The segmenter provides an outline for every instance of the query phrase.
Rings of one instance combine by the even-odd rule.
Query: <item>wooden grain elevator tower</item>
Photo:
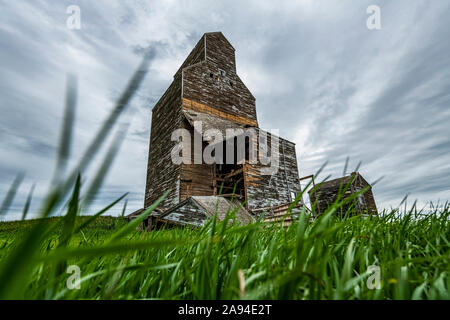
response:
[[[266,132],[259,128],[254,97],[236,73],[235,49],[221,32],[205,33],[175,74],[173,81],[152,110],[151,131],[144,208],[149,206],[167,190],[171,190],[168,196],[161,204],[161,210],[166,210],[178,205],[190,197],[203,196],[218,196],[220,191],[223,197],[233,197],[245,203],[246,210],[256,212],[264,208],[278,207],[291,203],[301,190],[299,179],[295,148],[295,144],[279,137],[277,148],[272,147],[274,136],[267,132],[267,147],[279,160],[277,173],[270,175],[263,175],[261,170],[265,167],[261,163],[253,164],[246,158],[232,164],[174,164],[170,155],[176,143],[172,138],[172,134],[176,129],[183,128],[187,130],[194,136],[194,121],[203,122],[202,132],[195,132],[202,135],[203,150],[212,142],[204,134],[207,129],[213,128],[223,132],[228,128],[253,128],[257,133]],[[192,159],[197,151],[193,150]],[[225,139],[220,143],[228,143]]]

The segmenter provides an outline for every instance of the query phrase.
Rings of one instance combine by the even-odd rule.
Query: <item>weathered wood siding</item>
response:
[[[258,127],[255,99],[236,73],[235,50],[221,32],[204,34],[176,73],[172,83],[153,109],[147,176],[145,207],[149,206],[170,188],[170,195],[162,202],[161,207],[172,207],[190,196],[206,196],[214,194],[214,165],[194,164],[194,144],[192,139],[192,164],[177,165],[172,162],[171,152],[176,143],[170,140],[175,129],[184,128],[189,129],[193,140],[193,127],[186,119],[186,110],[206,114],[202,119],[210,117],[217,119],[222,124],[230,121],[239,127]],[[279,150],[274,151],[279,160],[278,171],[272,175],[261,175],[262,164],[244,164],[244,181],[249,209],[283,205],[293,201],[292,193],[295,195],[301,191],[298,179],[298,171],[294,144],[281,138]]]
[[[360,174],[358,178],[359,180],[359,188],[365,188],[366,186],[370,186],[370,190],[369,190],[363,194],[364,200],[364,204],[362,208],[361,209],[366,211],[370,214],[378,214],[377,208],[372,188],[368,182],[367,182]]]
[[[214,195],[213,182],[214,166],[206,164],[194,164],[194,158],[197,152],[194,148],[194,129],[185,120],[183,123],[183,127],[189,131],[191,135],[191,164],[182,164],[181,167],[180,196],[180,202],[191,196],[204,195]],[[202,151],[207,143],[205,141],[202,149]]]
[[[242,224],[247,224],[255,221],[249,213],[239,202],[235,201],[231,202],[223,197],[215,196],[194,196],[183,201],[179,204],[167,210],[166,213],[156,218],[155,220],[160,223],[165,223],[184,226],[189,225],[194,227],[198,227],[204,224],[206,220],[215,217],[220,221],[224,220],[228,214],[234,212],[236,221]]]
[[[298,171],[295,147],[295,143],[279,138],[279,148],[277,150],[271,146],[272,138],[272,134],[267,133],[268,147],[271,153],[278,157],[279,164],[276,173],[272,175],[262,175],[262,169],[267,166],[262,165],[259,160],[257,164],[245,164],[245,180],[247,191],[248,206],[249,210],[274,206],[278,206],[290,203],[294,200],[293,196],[301,192],[301,188],[298,177]]]
[[[278,207],[263,208],[253,211],[253,214],[259,218],[262,214],[264,218],[263,222],[274,223],[280,226],[288,227],[291,224],[298,218],[299,213],[303,206],[299,204],[293,208],[289,211],[291,204],[285,204],[287,205],[276,206]],[[310,219],[312,220],[312,216]]]
[[[206,220],[205,210],[197,205],[197,204],[191,197],[181,203],[175,208],[171,209],[167,215],[162,216],[159,220],[162,221],[167,221],[176,224],[187,225],[191,225],[197,227],[203,225]]]
[[[342,206],[338,213],[341,214],[341,209],[343,214],[346,214],[351,207],[350,214],[356,213],[357,214],[377,214],[377,210],[373,194],[369,183],[358,173],[353,173],[349,176],[328,181],[318,185],[316,187],[309,191],[309,196],[312,204],[316,203],[316,214],[320,214],[325,212],[329,206],[335,202],[340,192],[343,194],[341,199],[345,199],[367,187],[370,187],[368,191],[358,197],[353,201]],[[353,182],[351,184],[350,182],[352,178]]]
[[[236,73],[235,50],[228,40],[225,38],[221,32],[214,32],[205,34],[206,54],[206,59],[219,67],[228,73]]]
[[[213,33],[209,34],[205,34],[206,51],[206,59],[200,63],[192,64],[182,70],[183,84],[183,98],[195,101],[202,104],[209,106],[226,113],[250,119],[256,122],[257,118],[256,112],[255,99],[251,93],[236,73],[235,56],[234,48],[229,43],[221,33]],[[219,75],[219,69],[225,71],[225,76]]]
[[[171,189],[170,193],[161,204],[162,207],[169,207],[179,202],[179,188],[180,166],[173,163],[171,157],[171,151],[175,143],[171,141],[172,132],[180,127],[184,118],[181,111],[181,78],[177,77],[172,83],[152,110],[151,131],[147,176],[145,200],[145,208],[150,205],[168,190]]]

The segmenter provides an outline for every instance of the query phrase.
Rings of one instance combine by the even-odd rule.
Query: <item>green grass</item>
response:
[[[36,254],[20,259],[28,266],[12,285],[14,295],[0,285],[1,298],[48,299],[343,299],[450,299],[450,277],[449,211],[447,207],[441,211],[421,216],[412,211],[400,218],[393,213],[379,218],[363,219],[359,217],[336,219],[332,210],[311,223],[306,215],[301,215],[297,222],[286,228],[260,223],[244,226],[210,222],[201,229],[174,229],[145,232],[130,230],[111,240],[122,229],[128,226],[121,218],[101,218],[77,232],[64,247],[60,246],[64,233],[64,218],[55,218],[44,221],[5,223],[0,224],[0,252],[2,264],[19,248],[18,244],[31,229],[41,225],[43,231],[51,230],[36,247]],[[80,266],[82,281],[80,290],[68,290],[65,285],[70,274],[57,271],[61,263],[65,266],[75,265]],[[381,267],[381,289],[370,290],[366,284],[370,264]],[[239,269],[244,273],[244,292],[240,290]],[[82,224],[87,217],[78,217],[75,226]],[[8,275],[1,273],[2,279]]]
[[[129,224],[122,218],[100,217],[125,200],[126,194],[90,217],[79,215],[91,211],[90,204],[98,192],[124,137],[125,130],[118,130],[115,137],[95,175],[87,185],[81,176],[110,135],[120,116],[124,112],[147,70],[147,57],[135,74],[75,168],[66,174],[66,165],[69,158],[76,96],[76,82],[70,78],[58,156],[52,185],[38,212],[40,220],[0,223],[0,299],[450,299],[450,280],[449,205],[425,214],[415,208],[401,214],[396,210],[367,220],[357,216],[349,218],[351,212],[342,212],[343,204],[352,199],[340,198],[313,222],[303,211],[288,228],[258,222],[243,227],[227,221],[218,223],[213,218],[200,229],[181,228],[141,233],[135,229],[156,207],[161,199]],[[24,177],[18,175],[0,206],[0,218],[7,212]],[[81,270],[81,288],[72,290],[67,288],[68,268],[74,264]],[[381,289],[370,290],[366,284],[372,264],[381,268]],[[23,220],[27,216],[32,196],[32,189],[23,209]],[[59,218],[49,218],[60,212],[63,207],[66,215]],[[233,219],[234,212],[229,212],[228,218]]]

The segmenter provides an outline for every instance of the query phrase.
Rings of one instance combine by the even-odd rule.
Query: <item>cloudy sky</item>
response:
[[[204,32],[222,31],[236,49],[238,73],[256,98],[259,124],[264,129],[279,129],[281,135],[296,143],[300,177],[312,174],[327,160],[328,164],[322,175],[342,176],[346,157],[350,158],[348,172],[362,161],[360,171],[369,182],[385,176],[374,188],[378,208],[395,207],[407,193],[411,202],[417,198],[420,205],[450,199],[450,1],[383,1],[379,0],[313,1],[148,1],[110,1],[0,0],[0,194],[4,195],[19,171],[26,174],[11,208],[4,219],[18,218],[31,185],[36,184],[31,213],[35,213],[41,199],[47,190],[54,166],[59,132],[63,116],[66,74],[70,72],[78,76],[78,102],[71,165],[79,158],[114,104],[115,100],[140,62],[144,48],[151,47],[155,52],[147,77],[123,121],[131,121],[127,137],[94,206],[104,206],[128,190],[128,211],[140,208],[143,203],[151,113],[151,109],[170,83],[175,72]],[[369,30],[366,25],[368,5],[378,5],[381,9],[381,30]],[[67,8],[72,4],[81,8],[81,30],[67,29]],[[83,178],[88,180],[100,162],[101,156]]]

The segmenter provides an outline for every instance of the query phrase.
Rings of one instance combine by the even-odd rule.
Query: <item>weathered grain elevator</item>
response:
[[[232,198],[245,204],[243,208],[252,213],[259,212],[263,209],[283,207],[292,202],[300,191],[295,144],[259,128],[254,97],[236,73],[235,50],[221,32],[205,33],[175,74],[173,81],[152,110],[151,132],[144,208],[149,206],[167,190],[172,190],[160,205],[159,212],[168,212],[160,216],[173,217],[173,213],[187,198],[202,196]],[[172,160],[178,142],[172,138],[177,129],[184,129],[185,135],[184,139],[191,139],[182,147],[191,149],[183,155],[184,162],[180,163]],[[221,156],[226,161],[206,162],[202,156],[206,149],[214,145],[222,145],[225,151]],[[257,150],[256,158],[264,151],[277,163],[266,163],[251,161],[253,154],[251,150]],[[190,212],[185,210],[177,214],[188,224]],[[234,155],[227,147],[234,143]],[[236,141],[242,138],[241,150]],[[230,129],[235,130],[235,134],[227,134]],[[213,138],[210,134],[211,130],[216,133]],[[194,198],[195,204],[201,203]],[[196,147],[200,140],[200,148]]]

